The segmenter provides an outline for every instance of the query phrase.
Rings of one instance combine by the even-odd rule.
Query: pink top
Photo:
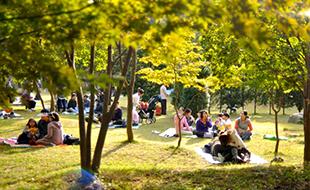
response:
[[[177,115],[175,115],[174,118],[174,123],[176,131],[176,134],[180,134],[179,127],[179,121],[181,126],[181,130],[188,131],[192,131],[192,129],[188,124],[185,116],[182,115],[180,116],[181,120],[179,119]]]

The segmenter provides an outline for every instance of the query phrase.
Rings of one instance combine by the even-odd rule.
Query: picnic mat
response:
[[[269,134],[265,134],[263,137],[264,139],[273,140],[277,140],[276,136],[274,135]],[[288,140],[288,137],[280,136],[279,135],[279,140]]]
[[[213,156],[211,154],[204,152],[202,148],[200,147],[195,147],[195,149],[194,149],[197,154],[202,157],[208,162],[211,164],[220,164],[222,163],[218,161],[213,159]],[[252,153],[251,152],[250,164],[265,164],[269,163],[269,162],[260,157],[259,156]]]
[[[108,129],[109,128],[111,129],[118,128],[127,128],[122,126],[124,125],[109,125]],[[134,126],[133,124],[132,129],[139,129],[141,126],[141,124],[137,125]],[[102,126],[99,124],[94,126],[97,128],[100,128]]]
[[[174,136],[176,133],[176,132],[175,128],[169,128],[163,132],[159,134],[159,136],[167,138],[174,137]],[[192,138],[197,138],[197,136],[192,134],[192,132],[188,131],[182,131],[182,133],[183,137]]]
[[[47,147],[43,145],[37,145],[21,144],[17,144],[17,137],[5,138],[1,138],[0,136],[0,144],[3,144],[8,145],[13,148],[38,148]]]

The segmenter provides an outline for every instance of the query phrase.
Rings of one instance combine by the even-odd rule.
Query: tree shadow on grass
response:
[[[101,177],[101,181],[106,184],[110,184],[111,189],[192,189],[282,189],[286,190],[295,189],[310,189],[310,171],[294,167],[276,166],[257,166],[245,168],[236,168],[228,166],[221,166],[211,167],[205,166],[204,169],[198,169],[191,171],[169,170],[160,170],[155,168],[148,170],[109,170],[105,169],[104,175]]]
[[[114,153],[123,148],[129,144],[130,143],[126,141],[124,142],[123,142],[114,148],[108,151],[103,154],[102,153],[102,157],[106,157],[113,153]]]
[[[46,147],[31,147],[15,148],[11,147],[8,145],[0,145],[0,150],[1,154],[10,155],[17,154],[21,154],[30,152],[34,152],[42,149],[43,148],[48,148]]]

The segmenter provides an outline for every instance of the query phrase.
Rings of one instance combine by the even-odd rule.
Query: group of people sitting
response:
[[[67,100],[63,95],[59,95],[57,98],[57,111],[60,112],[65,112],[78,113],[78,108],[77,97],[76,93],[72,93],[70,98],[68,102]],[[84,95],[83,99],[84,105],[84,112],[87,113],[89,112],[90,106],[90,101],[88,95]]]
[[[206,152],[212,154],[213,158],[221,162],[227,162],[242,163],[249,162],[251,154],[247,149],[243,141],[251,139],[253,127],[251,121],[248,116],[248,112],[244,110],[240,113],[240,117],[236,118],[234,127],[232,126],[232,122],[229,114],[225,112],[218,114],[218,118],[216,120],[213,124],[211,119],[207,111],[203,110],[198,113],[198,118],[195,120],[191,113],[191,109],[185,109],[181,108],[175,116],[174,121],[176,132],[175,136],[179,136],[183,132],[189,131],[198,137],[213,138],[213,140],[204,147]],[[192,127],[194,124],[196,128]]]
[[[177,113],[174,117],[174,123],[176,131],[176,135],[174,136],[179,136],[182,131],[190,131],[198,137],[212,138],[218,135],[220,131],[230,130],[233,129],[232,122],[229,114],[225,112],[218,114],[218,118],[216,120],[213,125],[211,118],[206,110],[202,110],[198,113],[198,117],[196,120],[191,114],[192,110],[188,108],[186,109],[180,108]],[[251,138],[253,128],[250,120],[248,116],[248,112],[243,110],[240,114],[240,117],[235,120],[234,130],[238,133],[242,140],[250,140]],[[192,126],[195,125],[195,128]]]
[[[29,119],[23,131],[19,136],[17,140],[18,145],[19,144],[42,145],[52,145],[50,146],[63,144],[64,140],[64,136],[63,127],[60,121],[59,116],[57,112],[53,112],[49,113],[48,110],[42,110],[41,113],[41,117],[39,121],[37,122],[32,118]]]

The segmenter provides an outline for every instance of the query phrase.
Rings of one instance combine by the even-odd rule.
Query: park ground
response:
[[[102,157],[99,179],[106,189],[289,189],[310,189],[310,170],[303,169],[303,152],[304,148],[303,125],[287,123],[288,116],[296,111],[296,109],[286,109],[286,115],[280,114],[279,119],[280,136],[296,136],[280,142],[279,154],[285,162],[260,165],[245,164],[241,165],[210,165],[194,152],[194,147],[203,147],[211,139],[203,139],[183,138],[181,148],[175,150],[178,138],[163,138],[151,132],[154,130],[161,131],[173,126],[173,108],[169,107],[168,116],[157,116],[157,123],[149,125],[144,124],[138,129],[134,130],[135,143],[126,143],[126,129],[109,129]],[[0,145],[0,189],[77,189],[75,182],[79,175],[80,162],[79,151],[79,146],[61,146],[42,148],[11,148],[6,145]],[[252,141],[245,142],[249,150],[269,161],[273,159],[274,153],[275,141],[262,139],[264,134],[275,134],[274,128],[274,116],[268,114],[268,109],[262,106],[258,108],[258,114],[250,117],[255,127]],[[24,107],[14,107],[17,113],[21,114],[25,119],[0,120],[0,137],[15,137],[19,135],[30,116],[38,119],[39,107],[33,112],[24,111]],[[78,123],[77,116],[61,115],[61,119],[66,133],[71,134],[78,137]],[[95,146],[99,128],[93,126],[92,133],[92,145]],[[121,98],[121,106],[125,109],[126,103],[125,98]],[[236,118],[239,114],[233,114],[232,119]],[[251,105],[247,109],[251,113]],[[217,110],[211,112],[216,115]]]

